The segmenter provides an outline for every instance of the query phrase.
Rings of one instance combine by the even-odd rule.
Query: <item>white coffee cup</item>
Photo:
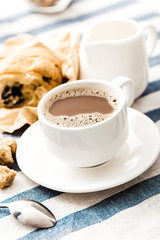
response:
[[[158,38],[157,32],[153,26],[145,22],[141,22],[139,23],[135,21],[127,19],[115,19],[111,20],[108,20],[94,24],[85,32],[83,36],[79,54],[80,62],[80,79],[100,79],[110,81],[116,77],[123,75],[131,79],[133,82],[135,89],[135,98],[141,95],[145,89],[148,83],[148,56],[150,56],[154,48]]]
[[[123,77],[119,77],[111,83],[100,80],[81,80],[75,81],[61,85],[53,89],[43,96],[38,106],[38,114],[40,125],[42,129],[43,133],[44,144],[46,144],[46,147],[53,156],[63,161],[67,164],[78,167],[89,167],[98,165],[103,163],[113,158],[113,157],[119,150],[126,140],[128,133],[128,123],[126,107],[132,104],[134,98],[134,94],[132,81],[127,78]],[[110,93],[118,99],[118,109],[114,111],[112,115],[106,119],[100,122],[96,123],[92,125],[88,125],[84,127],[77,127],[71,128],[59,126],[48,121],[44,116],[44,108],[47,102],[60,92],[66,91],[70,89],[79,88],[96,88],[101,89]]]

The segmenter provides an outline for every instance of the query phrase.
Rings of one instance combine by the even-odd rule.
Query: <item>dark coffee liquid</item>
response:
[[[86,114],[95,113],[108,114],[112,113],[114,110],[114,109],[108,101],[107,98],[100,97],[96,96],[76,96],[74,97],[68,97],[64,99],[61,99],[53,103],[50,108],[49,111],[52,115],[57,116],[74,116],[80,114]]]
[[[43,113],[46,119],[53,124],[64,127],[74,128],[78,127],[82,127],[90,125],[95,124],[104,120],[109,117],[117,110],[118,106],[118,99],[112,94],[101,89],[93,88],[73,88],[56,94],[46,102],[44,106]]]

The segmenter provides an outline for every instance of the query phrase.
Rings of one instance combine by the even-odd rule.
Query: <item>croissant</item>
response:
[[[52,51],[40,42],[36,42],[21,48],[11,54],[0,60],[0,107],[10,108],[28,106],[37,106],[39,101],[46,92],[62,83],[62,79],[61,66],[59,61]]]

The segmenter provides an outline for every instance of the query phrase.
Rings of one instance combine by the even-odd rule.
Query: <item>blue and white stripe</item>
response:
[[[112,189],[86,194],[71,194],[54,191],[38,185],[30,180],[21,172],[16,164],[12,167],[18,171],[14,184],[11,187],[0,190],[0,201],[4,203],[10,202],[18,199],[27,198],[42,202],[52,210],[58,220],[57,225],[53,228],[43,230],[25,226],[18,222],[5,209],[0,209],[0,239],[6,240],[23,239],[32,239],[36,240],[43,239],[60,239],[69,240],[86,239],[101,240],[105,239],[114,240],[142,239],[153,240],[160,239],[160,230],[159,226],[160,218],[160,158],[158,158],[151,168],[135,179],[118,187]],[[88,27],[91,22],[98,20],[102,20],[109,17],[125,17],[141,21],[147,21],[155,25],[160,36],[160,16],[156,12],[152,12],[136,1],[128,0],[74,0],[68,9],[63,13],[52,15],[41,15],[30,11],[22,0],[15,0],[10,2],[14,4],[14,14],[10,11],[0,14],[0,42],[2,45],[8,37],[14,36],[22,32],[30,33],[42,39],[47,36],[51,35],[54,31],[77,30],[82,33]],[[135,101],[133,107],[149,116],[157,125],[160,129],[160,42],[159,40],[153,55],[149,60],[149,65],[150,81],[147,88],[140,98]]]

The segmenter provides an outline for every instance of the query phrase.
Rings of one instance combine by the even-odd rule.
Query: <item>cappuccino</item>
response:
[[[106,92],[101,89],[83,88],[70,89],[59,93],[54,96],[45,103],[43,111],[43,114],[46,119],[53,124],[58,125],[64,127],[70,127],[74,128],[88,126],[100,122],[109,117],[117,110],[118,106],[118,99],[110,93]]]

